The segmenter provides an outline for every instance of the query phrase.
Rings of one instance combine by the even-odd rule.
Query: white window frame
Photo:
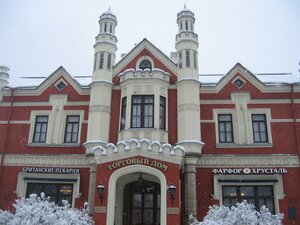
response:
[[[237,135],[236,135],[238,131],[237,129],[236,120],[236,116],[235,109],[214,109],[213,111],[215,124],[215,128],[216,134],[215,132],[216,139],[216,143],[221,145],[224,146],[228,145],[232,145],[236,144]],[[232,116],[232,123],[233,141],[235,142],[231,143],[220,143],[219,139],[219,135],[218,116],[219,115],[221,114],[231,114]]]
[[[25,198],[26,196],[27,184],[30,183],[54,183],[52,184],[62,183],[73,184],[73,188],[72,205],[73,209],[75,206],[75,199],[80,197],[81,196],[80,189],[80,174],[50,174],[32,173],[19,172],[18,177],[16,189],[16,193],[19,198]],[[69,181],[71,180],[77,180],[75,181]],[[45,179],[49,179],[50,180],[45,180]]]
[[[78,115],[80,117],[79,120],[79,126],[78,137],[77,141],[78,145],[80,143],[81,135],[82,126],[84,115],[84,111],[82,110],[65,110],[63,111],[61,127],[61,133],[64,134],[60,136],[60,143],[63,144],[69,145],[76,144],[76,143],[66,143],[64,142],[65,138],[65,133],[67,118],[67,116],[71,116]]]
[[[84,118],[84,110],[63,110],[61,120],[60,127],[54,127],[51,123],[52,120],[51,115],[52,110],[42,110],[34,111],[35,110],[31,111],[30,122],[30,129],[29,133],[28,142],[29,145],[38,146],[52,144],[57,145],[57,144],[65,146],[72,145],[72,146],[80,144],[82,125]],[[79,127],[78,138],[77,143],[65,143],[64,140],[66,124],[66,119],[68,115],[78,115],[80,118],[79,123]],[[46,138],[46,142],[40,143],[34,143],[33,140],[34,132],[35,128],[36,116],[48,116],[48,122]],[[51,143],[52,138],[50,134],[57,133],[57,132],[61,134],[59,137],[58,143]]]
[[[284,198],[286,196],[284,193],[283,182],[282,175],[276,174],[272,175],[214,175],[213,180],[214,190],[213,197],[215,200],[219,200],[220,205],[223,205],[222,191],[222,187],[225,186],[239,186],[243,185],[262,186],[267,186],[265,185],[273,186],[274,203],[275,213],[279,213],[279,200]],[[237,182],[223,182],[219,180],[237,180]],[[259,182],[252,182],[254,181],[261,181]],[[238,182],[242,180],[243,182]]]
[[[273,143],[272,139],[271,126],[271,110],[268,108],[248,108],[247,111],[246,126],[239,127],[239,125],[237,119],[237,113],[235,108],[230,108],[232,109],[213,109],[213,117],[215,124],[215,134],[216,138],[215,139],[217,147],[221,148],[225,148],[248,147],[272,147]],[[220,143],[219,140],[219,136],[218,115],[220,114],[231,114],[232,116],[233,136],[234,142],[232,143]],[[258,143],[254,143],[252,124],[252,114],[264,114],[266,117],[266,123],[268,139],[268,142]],[[244,144],[240,144],[239,141],[239,132],[245,132],[246,134],[246,143]]]
[[[258,109],[254,109],[250,108],[252,109],[248,109],[248,120],[252,122],[250,122],[251,128],[249,131],[249,137],[248,137],[251,143],[253,143],[256,145],[268,145],[273,144],[271,132],[271,114],[270,109],[262,108]],[[254,114],[264,114],[266,118],[266,125],[268,138],[268,142],[266,143],[254,143],[253,131],[252,126],[253,126],[252,115]]]
[[[30,127],[28,140],[28,144],[32,144],[30,143],[37,144],[45,144],[49,143],[50,129],[49,130],[50,126],[51,117],[50,119],[51,113],[51,111],[49,110],[43,110],[39,111],[31,111],[30,120]],[[42,143],[34,143],[33,140],[35,128],[36,118],[38,116],[48,116],[47,134],[46,135],[46,142]]]

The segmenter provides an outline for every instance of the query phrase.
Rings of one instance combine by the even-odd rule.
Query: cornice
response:
[[[268,166],[272,167],[276,166],[295,167],[300,167],[299,157],[297,155],[281,154],[271,154],[267,155],[202,155],[198,162],[198,167],[204,168],[207,167],[224,167],[228,166],[233,167],[239,167],[250,166],[257,167]]]

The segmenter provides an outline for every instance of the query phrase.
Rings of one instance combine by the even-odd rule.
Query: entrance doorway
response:
[[[124,225],[160,225],[160,211],[161,207],[160,202],[161,204],[160,184],[155,182],[149,181],[144,180],[142,176],[140,175],[137,181],[134,181],[127,184],[124,189],[123,224]]]

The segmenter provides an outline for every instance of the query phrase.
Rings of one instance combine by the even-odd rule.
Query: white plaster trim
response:
[[[273,122],[276,123],[287,123],[294,122],[294,119],[271,119],[270,122],[273,123]]]
[[[215,121],[213,120],[200,120],[200,123],[215,123]]]
[[[291,100],[289,99],[251,99],[248,104],[282,104],[290,104],[291,102]],[[235,104],[230,100],[212,100],[200,99],[200,104],[206,105],[215,104]],[[293,103],[300,103],[300,101],[296,102],[298,100],[294,100],[295,102]]]
[[[3,165],[8,166],[54,166],[73,167],[77,167],[84,168],[89,166],[88,161],[85,155],[75,154],[60,154],[52,155],[42,154],[44,155],[38,154],[6,154],[4,157]]]
[[[223,205],[222,198],[222,186],[234,185],[239,186],[243,185],[243,184],[243,183],[237,182],[229,183],[224,183],[218,180],[242,180],[246,181],[248,180],[249,182],[244,183],[245,185],[261,186],[262,185],[271,185],[273,186],[274,194],[275,210],[278,214],[279,210],[279,204],[278,199],[282,199],[286,196],[284,193],[283,183],[282,179],[282,175],[274,174],[276,175],[214,175],[213,180],[214,178],[214,193],[213,198],[218,200],[220,201],[220,205]],[[263,181],[262,183],[258,183],[252,182],[254,180],[259,180]],[[271,181],[273,180],[277,180],[277,182]]]
[[[79,198],[81,196],[80,189],[80,174],[49,174],[35,173],[37,174],[21,172],[18,174],[18,178],[16,187],[16,191],[17,197],[21,198],[25,198],[26,196],[27,183],[57,183],[64,183],[73,184],[72,206],[74,209],[75,205],[75,198]],[[46,181],[42,180],[42,179],[57,179],[62,181]],[[73,182],[75,181],[66,181],[66,179],[72,179],[77,181]],[[41,180],[32,180],[31,182],[29,178],[34,179],[41,179]],[[26,178],[29,179],[29,181],[24,179]]]
[[[163,173],[158,170],[157,169],[141,165],[131,165],[133,166],[128,166],[124,168],[122,168],[114,172],[110,177],[108,191],[108,201],[107,212],[108,212],[106,221],[106,225],[114,225],[115,221],[114,222],[115,210],[115,205],[116,201],[115,197],[116,193],[116,184],[118,179],[123,176],[129,174],[137,172],[149,174],[154,176],[158,178],[160,182],[161,190],[161,213],[160,224],[162,225],[166,225],[167,223],[167,184],[166,179]]]
[[[277,166],[294,167],[300,167],[300,163],[299,159],[297,155],[281,154],[273,154],[263,155],[265,154],[257,155],[252,155],[247,154],[243,155],[214,155],[202,155],[198,162],[198,167],[205,168],[211,168],[209,167],[220,168],[225,166],[236,167],[260,167],[269,166],[273,167]]]
[[[147,56],[148,55],[144,55],[140,57],[137,61],[135,69],[137,70],[141,69],[139,67],[140,63],[144,60],[146,60],[150,61],[151,65],[151,69],[155,68],[154,62],[151,57]]]

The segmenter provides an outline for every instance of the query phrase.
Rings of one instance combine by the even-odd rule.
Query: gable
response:
[[[213,93],[224,94],[226,93],[230,95],[231,92],[249,92],[258,94],[275,93],[289,92],[291,87],[287,84],[273,85],[269,85],[265,84],[259,80],[256,76],[243,66],[239,62],[214,86],[203,86],[201,89],[201,93]]]
[[[113,82],[115,83],[119,83],[119,80],[118,75],[126,70],[131,69],[137,69],[138,65],[138,64],[143,58],[148,59],[153,63],[153,68],[156,68],[164,71],[169,73],[170,75],[170,83],[175,83],[177,79],[176,74],[176,70],[177,68],[175,63],[152,44],[146,39],[145,39],[141,42],[124,57],[114,66],[113,78]]]
[[[26,95],[27,96],[36,96],[54,94],[69,94],[88,95],[89,93],[89,88],[85,88],[81,87],[79,83],[74,80],[65,69],[61,66],[48,77],[39,85],[35,87],[29,88],[17,88],[15,91],[15,95],[18,96]]]

